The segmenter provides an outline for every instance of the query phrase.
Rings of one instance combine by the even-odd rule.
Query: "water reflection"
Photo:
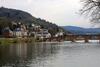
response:
[[[25,44],[27,43],[21,44],[20,42],[20,44],[4,45],[0,45],[0,67],[94,67],[98,66],[99,67],[100,65],[100,43],[70,43],[65,42],[61,43],[41,43]]]
[[[26,67],[30,66],[31,62],[33,65],[32,66],[36,65],[37,63],[37,66],[36,67],[41,63],[41,61],[48,59],[50,59],[48,58],[54,56],[54,54],[56,54],[58,52],[59,48],[55,43],[47,43],[49,44],[45,43],[39,43],[29,44],[23,43],[25,44],[16,44],[12,45],[14,44],[10,45],[5,45],[7,46],[1,45],[0,48],[0,66],[4,66],[17,67]]]

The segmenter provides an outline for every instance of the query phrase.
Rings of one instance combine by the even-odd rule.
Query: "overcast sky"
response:
[[[8,8],[12,8],[26,11],[30,13],[34,16],[38,18],[41,18],[49,21],[56,24],[61,26],[70,25],[75,26],[86,27],[90,27],[91,25],[87,19],[88,18],[83,17],[78,14],[81,7],[80,0],[1,0],[0,5]]]

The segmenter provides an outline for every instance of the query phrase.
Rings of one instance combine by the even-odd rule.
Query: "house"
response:
[[[22,23],[21,28],[22,36],[24,37],[28,36],[28,31],[25,25],[23,24]]]
[[[3,37],[10,38],[8,37],[13,37],[13,32],[9,29],[11,28],[7,27],[5,28],[4,28],[2,32],[3,36]]]
[[[55,37],[63,36],[64,34],[64,32],[57,32],[59,33],[55,34]]]
[[[50,38],[51,36],[51,35],[48,31],[47,29],[42,29],[38,32],[36,32],[35,37],[44,38]]]
[[[16,27],[15,30],[13,32],[14,37],[27,37],[28,36],[28,32],[25,25],[24,24],[20,25],[17,29]]]
[[[20,28],[16,28],[13,32],[13,36],[16,37],[24,37],[28,36],[27,31],[24,31]]]
[[[28,36],[36,37],[36,34],[40,32],[41,30],[41,26],[39,25],[31,24],[28,28]]]
[[[13,32],[13,36],[16,37],[22,37],[22,33],[21,28],[16,28]]]

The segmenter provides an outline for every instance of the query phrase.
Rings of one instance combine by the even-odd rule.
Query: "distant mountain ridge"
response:
[[[80,35],[91,34],[92,35],[96,34],[100,34],[100,28],[85,28],[74,26],[63,26],[62,28],[67,31],[73,34]]]

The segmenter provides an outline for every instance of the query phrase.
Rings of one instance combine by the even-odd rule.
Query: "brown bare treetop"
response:
[[[84,6],[81,11],[82,14],[85,14],[90,16],[90,20],[93,22],[97,23],[100,22],[100,0],[81,0],[81,1]]]

